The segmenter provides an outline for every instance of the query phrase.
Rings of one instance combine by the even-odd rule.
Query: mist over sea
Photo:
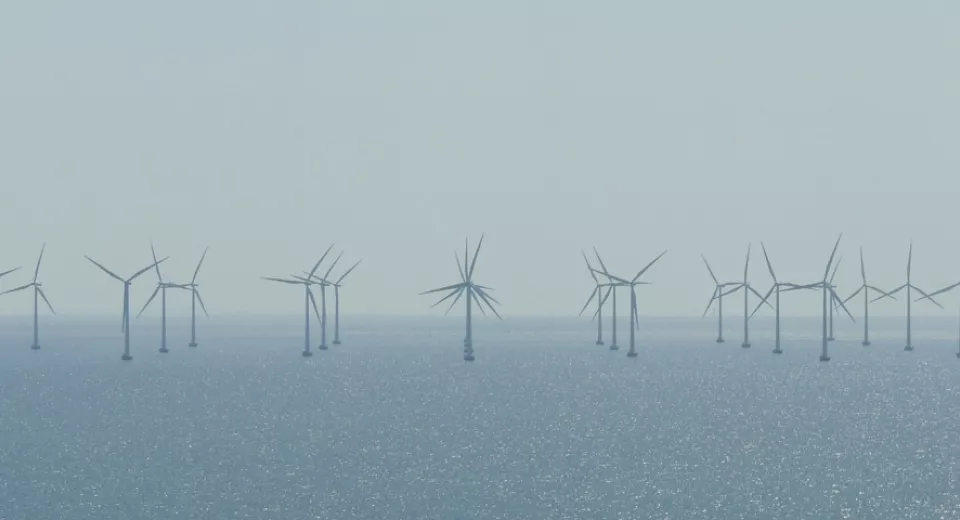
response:
[[[758,317],[751,322],[751,349],[741,349],[742,321],[732,315],[726,323],[726,345],[715,344],[716,319],[641,318],[637,359],[627,359],[628,320],[620,317],[619,353],[594,345],[597,327],[587,319],[536,318],[476,319],[476,363],[462,361],[463,318],[343,318],[343,344],[302,359],[303,318],[216,317],[198,322],[199,349],[188,348],[189,320],[169,320],[169,354],[159,354],[159,320],[145,317],[132,323],[132,363],[123,361],[119,314],[115,320],[43,317],[40,352],[32,351],[30,318],[0,317],[0,519],[437,519],[923,519],[960,518],[960,367],[957,318],[914,318],[914,352],[904,352],[904,319],[873,318],[870,347],[861,347],[861,325],[838,321],[829,363],[818,363],[820,324],[817,318],[784,318],[782,356],[773,356],[772,318]],[[319,327],[312,327],[312,347],[319,345]]]

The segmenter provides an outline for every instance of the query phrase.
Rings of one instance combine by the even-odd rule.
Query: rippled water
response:
[[[960,372],[954,323],[919,319],[915,353],[904,352],[900,320],[877,320],[873,347],[861,348],[856,325],[840,327],[830,363],[820,363],[816,320],[786,320],[784,356],[771,355],[770,321],[757,320],[751,349],[740,349],[736,321],[731,322],[727,345],[714,344],[712,320],[643,320],[636,360],[594,345],[596,331],[586,320],[512,319],[502,324],[481,319],[476,335],[477,362],[461,361],[462,323],[456,319],[346,319],[344,343],[307,360],[301,357],[302,333],[298,320],[216,319],[200,324],[200,348],[188,350],[185,322],[171,322],[171,353],[159,355],[157,323],[141,320],[134,324],[133,362],[120,362],[119,323],[49,318],[39,352],[29,351],[29,322],[5,317],[0,324],[0,519],[296,519],[307,518],[446,519],[573,519],[960,518]],[[627,330],[624,322],[619,343],[626,347]]]

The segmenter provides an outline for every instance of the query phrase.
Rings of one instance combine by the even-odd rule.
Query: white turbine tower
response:
[[[472,260],[470,259],[468,242],[465,246],[465,258],[462,266],[456,251],[455,256],[461,278],[460,283],[455,284],[427,291],[419,294],[424,295],[440,292],[451,291],[447,295],[435,303],[432,307],[436,306],[450,298],[455,297],[447,311],[448,313],[462,296],[466,293],[466,334],[464,340],[464,361],[474,361],[472,335],[472,303],[476,303],[484,315],[483,303],[502,321],[502,318],[494,307],[492,303],[501,304],[495,298],[487,293],[494,289],[474,283],[473,276],[476,263],[483,239],[482,235]]]
[[[705,317],[710,310],[715,299],[718,304],[718,335],[716,341],[719,344],[725,343],[723,336],[723,302],[724,289],[729,286],[739,285],[739,282],[728,282],[720,283],[714,273],[703,253],[701,256],[706,267],[711,277],[715,284],[715,289],[702,316]]]
[[[862,292],[864,296],[864,337],[862,343],[863,346],[868,346],[871,344],[869,340],[869,316],[870,290],[880,294],[879,300],[886,297],[895,299],[892,295],[878,288],[867,283],[863,253],[863,249],[861,246],[860,251],[860,257],[862,280],[862,285],[842,302],[846,303]]]
[[[33,323],[33,343],[30,348],[36,351],[40,349],[38,337],[38,297],[43,299],[53,314],[56,314],[51,304],[42,290],[42,283],[38,282],[38,278],[39,270],[45,248],[45,243],[41,249],[32,283],[28,284],[8,290],[0,294],[6,294],[15,292],[30,288],[34,288]],[[0,273],[0,277],[16,270]]]
[[[180,286],[191,291],[191,340],[189,344],[190,347],[197,347],[196,334],[196,304],[199,302],[204,313],[208,318],[209,316],[199,292],[196,280],[200,269],[207,253],[208,249],[206,247],[198,263],[190,283]]]
[[[158,277],[158,282],[156,288],[143,307],[137,317],[139,318],[159,293],[161,294],[161,346],[159,350],[160,354],[169,352],[167,345],[166,314],[166,289],[171,288],[185,289],[188,286],[165,282],[164,283],[159,267],[153,244],[151,244],[151,252],[155,262],[154,267]]]
[[[147,266],[125,280],[103,266],[88,256],[84,257],[98,267],[108,275],[124,284],[123,308],[122,327],[124,334],[124,352],[121,359],[125,361],[133,360],[130,354],[130,335],[129,318],[130,288],[133,280],[160,263],[166,260],[166,257]]]
[[[638,273],[632,280],[627,280],[616,276],[608,272],[594,271],[599,274],[606,276],[613,281],[625,286],[630,286],[630,311],[631,315],[630,338],[630,349],[627,355],[630,359],[637,357],[635,346],[635,333],[639,326],[636,294],[635,290],[636,286],[646,284],[646,282],[640,282],[639,279],[648,269],[667,253],[666,249],[655,258],[642,269]]]
[[[340,337],[340,331],[339,327],[340,319],[340,304],[339,306],[340,299],[339,295],[342,284],[345,279],[362,261],[362,259],[360,259],[341,275],[339,279],[333,284],[335,295],[335,323],[333,344],[337,345],[341,344]]]
[[[912,242],[911,242],[908,255],[907,272],[907,280],[905,284],[889,292],[887,295],[891,296],[906,288],[907,317],[906,326],[906,342],[905,351],[913,351],[912,338],[912,308],[911,289],[918,291],[924,298],[919,299],[928,299],[938,307],[943,308],[939,303],[921,289],[911,283],[912,251]],[[880,296],[870,301],[876,301],[886,296]],[[941,291],[933,294],[938,294],[945,291]]]
[[[305,332],[303,357],[311,357],[312,353],[310,349],[310,311],[311,304],[319,323],[321,321],[320,316],[311,287],[314,283],[307,280],[299,279],[286,279],[271,277],[260,277],[265,280],[292,285],[303,285],[305,292]],[[315,264],[308,274],[308,278],[313,276],[334,245],[331,245],[319,260]]]

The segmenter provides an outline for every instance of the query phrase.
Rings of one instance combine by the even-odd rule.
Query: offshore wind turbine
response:
[[[720,283],[714,273],[703,253],[701,257],[709,273],[715,284],[715,289],[702,316],[705,317],[716,299],[718,306],[718,335],[716,341],[719,344],[725,343],[723,336],[723,292],[726,287],[734,285],[738,285],[738,282],[728,282]]]
[[[33,308],[34,312],[33,331],[33,342],[30,349],[36,350],[40,349],[38,338],[38,296],[42,298],[53,314],[56,314],[52,306],[41,288],[43,283],[38,282],[38,275],[40,266],[45,248],[45,243],[41,249],[32,282],[28,284],[8,290],[0,294],[7,294],[30,288],[34,288],[34,303]],[[0,274],[0,277],[15,271],[15,269]]]
[[[305,292],[305,332],[303,357],[311,357],[312,353],[310,347],[310,315],[309,311],[312,304],[313,309],[318,321],[322,323],[311,286],[317,283],[310,280],[314,275],[322,262],[331,250],[333,245],[331,245],[308,273],[307,279],[298,278],[292,279],[287,279],[271,277],[260,277],[265,280],[292,285],[303,285]]]
[[[635,291],[636,285],[643,285],[647,282],[640,282],[639,278],[662,257],[667,253],[666,249],[656,257],[642,269],[638,273],[632,280],[627,280],[616,276],[608,272],[593,271],[608,277],[613,282],[618,282],[624,286],[630,286],[630,311],[631,315],[630,338],[630,349],[627,355],[630,358],[638,357],[635,348],[635,332],[639,326],[636,293]]]
[[[864,337],[862,343],[863,346],[868,346],[871,344],[869,340],[869,307],[870,299],[869,294],[871,290],[880,294],[880,299],[886,297],[895,298],[886,292],[867,283],[863,253],[863,249],[861,245],[860,250],[860,257],[862,281],[862,285],[842,302],[846,303],[863,291],[864,299]]]
[[[161,294],[161,346],[159,350],[160,353],[166,353],[170,351],[167,349],[166,316],[166,290],[169,288],[186,288],[186,286],[167,282],[164,282],[159,267],[153,244],[151,244],[151,251],[154,261],[154,265],[158,278],[157,287],[143,307],[137,317],[139,318],[159,293]]]
[[[325,279],[321,279],[325,285],[334,287],[335,307],[334,334],[334,339],[332,343],[335,345],[341,345],[339,327],[340,318],[339,305],[339,293],[343,282],[348,275],[362,262],[362,258],[361,258],[341,275],[335,282],[331,282]],[[311,280],[315,282],[318,278],[315,274]],[[324,311],[324,323],[326,320],[326,314]],[[327,274],[329,275],[329,270]]]
[[[494,289],[474,283],[473,278],[476,263],[483,239],[482,235],[472,260],[469,256],[469,245],[465,243],[465,257],[462,266],[455,250],[455,256],[461,279],[460,283],[434,289],[421,293],[423,295],[447,291],[451,292],[435,303],[432,307],[436,306],[450,298],[455,297],[447,311],[448,313],[462,296],[466,293],[466,335],[464,339],[464,361],[474,361],[474,356],[472,330],[472,303],[476,303],[484,314],[483,303],[502,321],[502,317],[497,312],[492,303],[501,304],[486,291]]]
[[[330,274],[342,256],[343,252],[341,252],[331,265],[322,278],[310,273],[305,273],[309,277],[293,276],[295,279],[321,286],[321,342],[319,346],[319,350],[327,350],[326,338],[327,322],[327,310],[326,305],[325,290],[328,285],[332,285],[328,280]],[[320,262],[326,257],[325,253]]]
[[[594,316],[597,320],[597,339],[595,344],[599,346],[604,345],[602,334],[602,308],[605,298],[601,297],[602,289],[602,285],[584,252],[581,250],[582,255],[586,264],[589,273],[594,280],[595,286],[589,298],[580,312],[582,314],[595,298],[597,301],[597,310]],[[613,347],[617,341],[614,340],[611,350],[616,350]]]
[[[779,281],[776,276],[763,242],[761,242],[761,245],[768,270],[774,283],[751,314],[751,317],[765,304],[769,305],[768,301],[771,295],[775,295],[775,303],[774,307],[775,313],[775,345],[774,354],[782,354],[781,341],[780,310],[780,296],[782,287],[786,287],[785,291],[794,290],[802,286],[792,283]]]
[[[130,288],[133,280],[144,273],[167,259],[167,257],[153,263],[138,271],[127,279],[123,279],[105,267],[88,256],[84,257],[98,267],[108,275],[124,284],[123,308],[122,327],[124,334],[124,352],[120,359],[127,361],[133,360],[129,350],[130,338],[129,316]]]
[[[617,343],[617,287],[627,287],[630,285],[624,283],[615,281],[610,275],[609,271],[606,266],[595,247],[594,252],[603,271],[603,275],[607,277],[608,282],[599,286],[607,286],[607,291],[595,314],[595,318],[599,318],[600,310],[610,296],[612,296],[611,331],[611,344],[609,348],[612,352],[620,349]],[[638,282],[637,285],[645,285],[650,284],[647,282]],[[596,274],[591,271],[592,276]]]
[[[912,338],[912,310],[911,289],[918,291],[924,298],[919,299],[928,299],[940,308],[944,308],[938,302],[920,288],[912,284],[911,279],[912,255],[912,242],[911,242],[908,255],[907,270],[907,282],[899,287],[889,292],[888,295],[893,295],[902,290],[906,289],[907,316],[906,329],[906,342],[905,351],[913,351]],[[876,301],[886,296],[880,296],[871,301]],[[934,293],[939,294],[946,291],[945,290]]]
[[[830,256],[824,272],[822,281],[816,283],[799,286],[795,289],[821,289],[823,295],[822,318],[822,350],[820,358],[820,362],[825,362],[830,361],[828,350],[828,307],[837,304],[845,311],[852,321],[856,322],[852,315],[846,307],[844,303],[835,292],[834,287],[830,282],[829,275],[839,244],[842,238],[840,233]]]
[[[835,341],[834,332],[834,320],[835,310],[837,310],[837,305],[835,301],[830,307],[829,316],[829,330],[828,341]],[[834,282],[838,269],[843,257],[842,256],[837,259],[837,263],[834,265],[833,271],[830,277],[829,284],[833,287],[835,287]]]
[[[751,248],[751,244],[748,244],[748,249],[746,257],[743,282],[735,285],[733,289],[720,293],[720,297],[732,294],[740,290],[744,290],[744,339],[741,346],[744,348],[750,348],[751,346],[749,339],[749,320],[750,316],[749,307],[749,294],[752,293],[763,301],[763,296],[750,285],[748,279],[748,272]]]
[[[197,347],[196,334],[196,304],[199,302],[204,313],[208,318],[209,316],[198,290],[196,281],[198,274],[209,248],[206,247],[198,263],[190,283],[182,285],[181,288],[187,289],[191,291],[191,340],[189,344],[190,347]]]

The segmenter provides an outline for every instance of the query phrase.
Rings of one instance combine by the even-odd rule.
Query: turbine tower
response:
[[[828,341],[835,341],[834,332],[834,316],[838,306],[835,301],[830,307],[829,316],[829,328]],[[837,259],[836,265],[834,263],[834,268],[829,280],[830,287],[835,287],[834,282],[838,269],[843,257],[842,256]]]
[[[208,313],[198,290],[196,281],[198,274],[209,248],[206,247],[198,263],[190,283],[182,285],[181,288],[187,289],[191,291],[191,340],[189,344],[190,347],[197,347],[196,334],[196,304],[199,302],[206,317],[210,317]]]
[[[311,287],[315,282],[309,281],[314,275],[322,262],[331,250],[333,246],[332,244],[315,264],[309,272],[307,279],[286,279],[271,277],[260,277],[265,280],[292,285],[300,285],[304,286],[305,294],[305,332],[303,357],[311,357],[312,355],[310,344],[310,311],[311,304],[319,323],[321,319]]]
[[[906,289],[907,316],[906,327],[906,342],[905,351],[913,351],[912,338],[912,310],[911,289],[918,291],[924,298],[919,299],[928,299],[938,307],[943,308],[939,303],[921,289],[911,283],[912,253],[912,242],[911,242],[908,255],[907,272],[907,282],[899,287],[889,292],[888,295],[891,296],[902,290]],[[886,296],[880,296],[871,301],[876,301]],[[941,291],[934,294],[938,294],[946,291]]]
[[[38,337],[38,296],[42,298],[53,314],[56,314],[51,304],[42,290],[42,283],[38,282],[38,275],[40,266],[45,248],[45,243],[41,249],[32,283],[28,284],[8,290],[0,294],[7,294],[30,288],[34,288],[34,302],[33,309],[34,313],[33,330],[33,343],[30,348],[36,351],[40,349]],[[17,270],[16,269],[0,273],[0,277]]]
[[[738,285],[739,282],[728,282],[720,283],[714,273],[703,253],[701,257],[709,273],[715,284],[715,289],[702,316],[705,317],[716,299],[718,306],[718,335],[716,341],[719,344],[725,343],[723,336],[723,309],[722,298],[724,289],[729,286]]]
[[[362,262],[362,258],[345,271],[336,282],[332,284],[334,288],[335,296],[335,323],[333,344],[337,345],[341,344],[340,338],[339,325],[340,320],[339,303],[340,300],[339,295],[342,284],[345,278]]]
[[[604,275],[608,278],[608,283],[599,285],[607,287],[607,291],[602,300],[594,317],[599,318],[600,310],[612,294],[612,305],[611,322],[612,326],[611,333],[611,344],[609,348],[612,352],[620,349],[617,343],[617,287],[627,287],[630,285],[616,281],[610,277],[609,271],[595,247],[594,252],[601,267]],[[637,285],[647,285],[649,282],[638,282]],[[591,274],[594,274],[591,270]]]
[[[821,289],[823,294],[822,319],[822,350],[820,358],[820,362],[825,362],[830,361],[828,350],[828,306],[832,306],[833,303],[839,303],[840,306],[855,323],[855,320],[842,301],[837,295],[829,280],[830,269],[833,263],[842,235],[839,235],[829,259],[824,272],[822,281],[816,283],[796,287],[799,289]]]
[[[602,287],[603,287],[584,252],[581,250],[582,255],[586,264],[589,273],[594,280],[595,286],[590,296],[580,313],[581,316],[591,302],[596,298],[597,302],[597,310],[594,316],[597,320],[597,336],[596,345],[600,346],[604,345],[602,334],[602,308],[605,298],[601,298]],[[611,345],[611,350],[614,350],[615,340],[613,345]]]
[[[133,280],[144,273],[167,259],[166,257],[147,266],[125,280],[109,270],[105,267],[88,256],[84,257],[98,267],[108,275],[124,284],[123,308],[122,327],[124,334],[124,352],[121,359],[125,361],[133,360],[129,350],[130,344],[129,310],[130,296],[130,288]]]
[[[630,311],[631,315],[630,334],[630,349],[627,355],[630,358],[638,357],[635,348],[635,333],[639,326],[636,295],[635,289],[637,285],[643,285],[648,283],[638,281],[641,276],[661,258],[667,253],[666,249],[655,258],[642,269],[638,273],[632,280],[627,280],[616,276],[608,272],[603,272],[594,270],[597,274],[602,274],[615,282],[619,282],[621,285],[630,287]]]
[[[740,290],[744,290],[744,339],[741,346],[744,348],[750,348],[751,346],[749,339],[749,320],[750,316],[749,307],[749,294],[752,293],[762,300],[764,298],[749,284],[748,277],[748,272],[751,248],[751,244],[748,244],[748,249],[746,257],[744,272],[744,278],[742,283],[737,283],[733,289],[720,293],[720,297],[732,294]]]
[[[151,244],[151,252],[155,262],[154,267],[158,277],[158,282],[156,288],[143,307],[137,317],[139,318],[159,293],[161,294],[161,346],[159,350],[160,354],[169,352],[167,347],[166,316],[166,290],[169,288],[187,288],[186,286],[167,282],[164,282],[158,264],[153,244]]]
[[[328,280],[330,273],[339,261],[342,256],[343,252],[341,252],[331,265],[327,272],[322,277],[307,273],[308,277],[294,276],[292,277],[298,280],[320,286],[321,290],[321,343],[318,348],[321,350],[327,350],[328,348],[326,341],[327,315],[325,294],[325,290],[328,285],[332,285]],[[325,253],[321,261],[326,257]]]
[[[892,295],[867,283],[863,253],[863,249],[861,246],[860,251],[860,257],[862,281],[862,285],[842,302],[846,303],[862,292],[864,296],[864,337],[862,343],[863,346],[868,346],[871,344],[869,340],[869,302],[870,304],[869,294],[871,290],[880,294],[880,299],[887,297],[895,299]]]
[[[486,292],[494,289],[474,283],[473,276],[476,263],[483,239],[482,235],[472,260],[470,259],[468,242],[465,246],[465,257],[462,266],[456,251],[455,256],[461,278],[460,283],[455,284],[427,291],[419,294],[424,295],[440,292],[451,291],[447,295],[435,303],[432,307],[436,306],[450,298],[455,297],[447,312],[449,312],[461,297],[466,293],[466,335],[464,341],[464,361],[474,361],[472,335],[472,303],[476,303],[484,315],[483,303],[502,321],[502,317],[497,312],[492,303],[501,304],[496,299]]]
[[[780,295],[782,287],[786,287],[785,291],[793,290],[802,287],[796,284],[787,282],[780,282],[776,276],[763,242],[761,242],[761,245],[768,270],[774,283],[751,314],[751,317],[765,304],[769,305],[768,301],[771,295],[775,295],[775,304],[773,307],[775,311],[775,345],[774,354],[782,354],[781,341],[780,310]]]

